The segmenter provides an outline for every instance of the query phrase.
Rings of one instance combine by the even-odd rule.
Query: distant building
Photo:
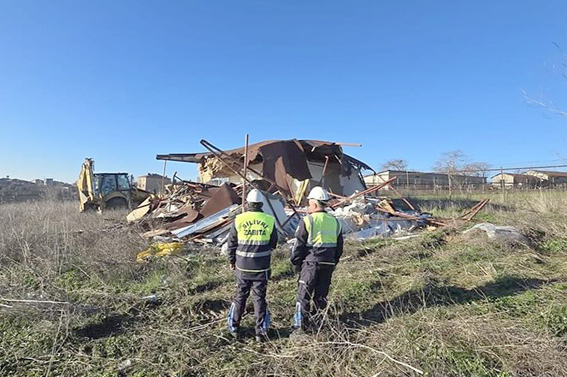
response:
[[[496,187],[513,188],[533,188],[541,186],[541,181],[538,177],[531,175],[525,174],[499,173],[491,178],[491,184]]]
[[[165,180],[162,175],[151,173],[146,174],[148,175],[139,176],[137,182],[137,188],[147,191],[155,193],[161,191],[162,187],[162,182],[164,185],[171,184],[171,180],[165,176]]]
[[[552,186],[567,185],[567,172],[546,171],[534,170],[530,170],[524,174],[529,175],[536,177],[540,180],[542,186]]]
[[[56,183],[53,178],[47,178],[45,179],[34,179],[32,182],[37,185],[41,185],[52,186],[56,184]]]
[[[364,180],[367,186],[372,186],[380,184],[394,177],[398,178],[391,184],[395,187],[409,187],[421,189],[445,188],[449,186],[449,175],[444,173],[405,171],[385,170],[378,173],[364,176]],[[451,183],[453,187],[457,187],[470,188],[479,187],[487,183],[485,177],[462,175],[451,175]]]

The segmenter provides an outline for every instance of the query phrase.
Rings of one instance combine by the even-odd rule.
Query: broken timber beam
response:
[[[478,203],[466,213],[459,218],[462,219],[468,222],[472,220],[486,205],[489,201],[489,199],[483,199],[482,201]]]
[[[402,218],[410,220],[420,220],[420,219],[433,224],[441,226],[447,226],[449,225],[439,220],[434,219],[430,218],[422,218],[418,216],[411,215],[399,212],[393,211],[395,212],[391,212],[381,208],[378,207],[375,209],[381,212],[389,214],[393,216]]]
[[[222,161],[218,153],[222,155],[237,165],[239,169],[244,169],[244,164],[239,161],[235,158],[206,140],[202,139],[200,142],[201,144],[218,158]],[[258,176],[267,181],[274,187],[281,189],[281,187],[274,181],[268,178],[264,177],[261,173],[249,166],[246,168]],[[229,166],[226,161],[223,161],[232,170],[235,171],[233,167]],[[246,160],[248,156],[245,156]],[[247,161],[248,165],[249,161]]]
[[[394,177],[379,185],[374,186],[366,190],[356,193],[351,196],[341,200],[335,204],[331,205],[331,208],[335,208],[349,201],[351,201],[363,195],[366,195],[375,191],[377,191],[391,183],[393,181],[397,179],[397,177]]]

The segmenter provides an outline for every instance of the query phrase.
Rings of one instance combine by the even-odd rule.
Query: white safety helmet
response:
[[[310,199],[319,200],[317,201],[325,202],[331,199],[330,195],[329,194],[326,190],[319,186],[315,186],[310,192],[307,198]]]
[[[248,193],[246,198],[247,202],[252,203],[263,203],[264,197],[262,193],[258,190],[257,189],[253,189]]]

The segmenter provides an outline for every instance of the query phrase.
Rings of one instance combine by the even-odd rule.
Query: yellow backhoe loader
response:
[[[107,209],[127,208],[131,209],[137,206],[149,196],[149,192],[133,187],[128,173],[94,173],[94,161],[90,158],[86,158],[82,166],[77,185],[79,195],[80,207],[80,211],[93,210],[103,211]]]

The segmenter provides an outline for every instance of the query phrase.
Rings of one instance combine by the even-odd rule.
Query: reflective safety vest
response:
[[[275,230],[275,220],[273,216],[260,212],[246,212],[237,216],[235,220],[235,226],[237,233],[238,244],[236,252],[236,268],[242,271],[254,273],[267,271],[270,269],[271,253],[270,241],[272,234]]]
[[[306,246],[311,250],[304,261],[313,261],[326,264],[335,264],[335,254],[336,254],[338,238],[342,231],[340,223],[336,218],[326,212],[315,212],[303,218],[308,236]]]

